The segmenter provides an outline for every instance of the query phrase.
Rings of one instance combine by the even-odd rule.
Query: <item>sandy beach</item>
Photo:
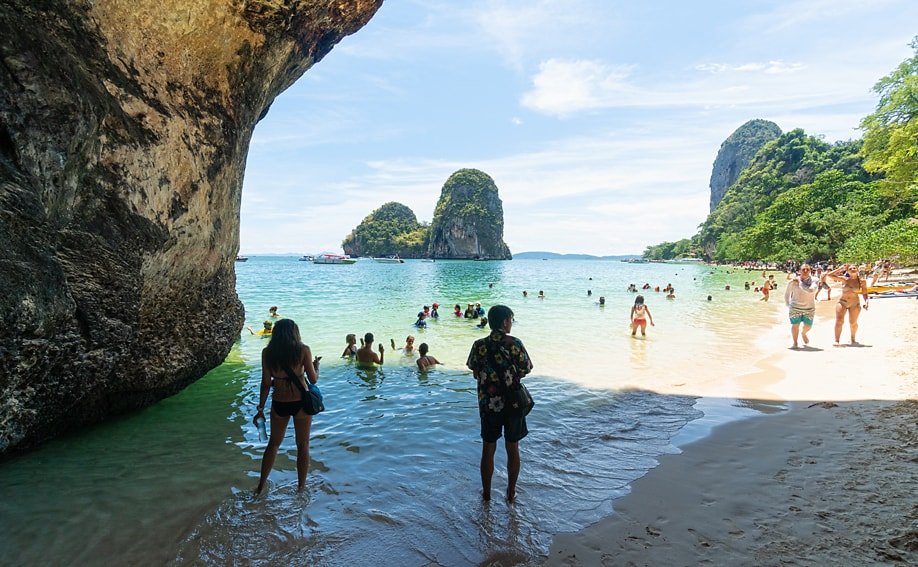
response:
[[[631,493],[613,502],[613,515],[579,532],[555,536],[548,555],[547,565],[829,565],[918,564],[918,393],[918,353],[913,345],[918,326],[918,300],[898,298],[870,300],[870,310],[862,314],[857,338],[861,346],[833,347],[834,302],[819,302],[809,349],[790,350],[789,328],[783,314],[770,331],[762,335],[759,346],[766,357],[756,365],[763,371],[738,378],[738,390],[749,401],[784,401],[788,410],[719,426],[708,437],[682,447],[682,454],[664,456],[657,467],[633,484]],[[849,338],[847,322],[841,340]]]

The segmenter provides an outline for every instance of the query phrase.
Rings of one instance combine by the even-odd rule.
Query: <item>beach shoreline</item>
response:
[[[918,329],[918,302],[906,299],[871,300],[871,309],[862,316],[858,338],[862,346],[833,348],[834,302],[819,302],[810,350],[790,350],[788,326],[784,318],[758,340],[765,357],[757,364],[763,372],[738,378],[746,403],[782,402],[788,411],[716,425],[709,435],[681,446],[682,454],[664,456],[657,467],[632,484],[630,493],[612,503],[613,515],[576,533],[555,535],[547,557],[547,565],[676,565],[875,564],[895,562],[918,563],[918,509],[912,503],[918,488],[918,380],[918,358],[908,341]],[[848,337],[847,323],[841,340]]]

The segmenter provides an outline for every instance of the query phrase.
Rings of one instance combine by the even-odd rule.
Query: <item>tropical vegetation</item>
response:
[[[711,260],[736,261],[759,259],[772,261],[836,259],[840,261],[868,261],[896,256],[901,262],[918,262],[918,153],[918,37],[910,44],[916,53],[873,87],[879,98],[876,111],[862,120],[863,139],[830,144],[797,128],[765,144],[745,168],[692,238],[650,246],[643,252],[647,259],[666,259],[684,256],[703,256]]]
[[[429,239],[430,229],[426,223],[419,223],[414,212],[405,205],[395,202],[388,202],[372,212],[343,240],[342,247],[346,253],[355,256],[385,256],[398,255],[404,258],[420,258],[426,256]]]

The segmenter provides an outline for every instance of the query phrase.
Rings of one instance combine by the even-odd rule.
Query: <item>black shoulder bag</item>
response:
[[[510,386],[506,385],[502,376],[499,375],[499,382],[503,391],[504,402],[505,402],[503,410],[509,416],[518,418],[528,416],[534,405],[534,400],[526,387],[521,381],[517,381]],[[489,348],[489,353],[490,361],[494,370],[497,371],[499,367],[496,362],[496,357],[495,348]]]

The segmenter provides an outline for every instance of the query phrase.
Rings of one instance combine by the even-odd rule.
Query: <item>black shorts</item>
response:
[[[505,436],[506,443],[515,443],[519,441],[528,434],[528,430],[525,417],[512,417],[506,416],[503,412],[497,413],[487,412],[481,415],[481,437],[483,441],[490,443],[496,442],[502,435],[502,429]]]
[[[282,417],[288,417],[295,416],[299,411],[303,409],[303,401],[292,401],[288,402],[272,401],[272,410],[278,415]]]

